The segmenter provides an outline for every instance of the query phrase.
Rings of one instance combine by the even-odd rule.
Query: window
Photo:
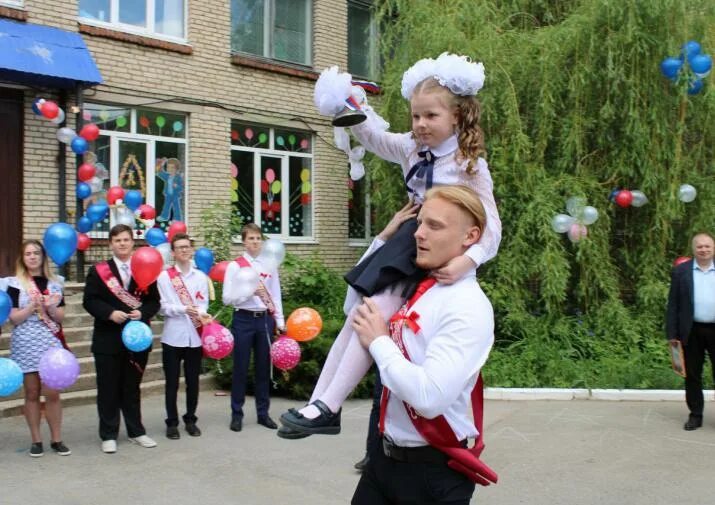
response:
[[[23,0],[0,0],[0,6],[4,6],[5,5],[13,7],[23,7]]]
[[[371,79],[377,78],[379,67],[377,47],[378,32],[371,9],[371,2],[351,0],[348,4],[348,70],[355,76]]]
[[[232,121],[231,130],[231,202],[244,223],[252,222],[258,224],[264,233],[298,241],[302,238],[311,238],[313,233],[312,176],[313,157],[312,150],[312,138],[310,133]]]
[[[347,180],[348,190],[348,221],[349,231],[348,235],[350,242],[362,245],[372,237],[372,224],[374,221],[372,218],[370,200],[370,195],[368,190],[369,184],[367,176],[359,180],[355,181],[348,176]]]
[[[312,0],[231,0],[231,52],[245,53],[278,60],[310,66],[312,59],[311,49],[312,31]]]
[[[139,190],[144,197],[144,202],[156,208],[156,224],[166,230],[172,220],[185,221],[186,163],[186,115],[173,112],[97,104],[86,104],[83,113],[84,120],[95,123],[100,129],[100,137],[92,143],[90,149],[84,156],[86,161],[96,164],[97,175],[89,182],[94,194],[85,200],[85,206],[97,200],[105,199],[107,189],[112,186],[120,186],[126,190],[133,189]],[[108,217],[96,229],[101,232],[107,232],[112,223]],[[137,230],[142,230],[145,225],[137,223]]]
[[[185,39],[186,0],[79,0],[79,17],[84,21],[118,30],[181,41]]]

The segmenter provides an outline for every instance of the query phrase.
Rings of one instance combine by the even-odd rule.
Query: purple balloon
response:
[[[45,352],[41,358],[39,364],[39,373],[42,383],[51,389],[62,390],[67,388],[74,384],[78,377],[80,372],[80,366],[78,361],[72,353],[61,347],[52,347]]]

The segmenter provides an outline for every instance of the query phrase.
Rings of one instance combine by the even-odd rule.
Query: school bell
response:
[[[350,127],[361,123],[368,118],[361,108],[355,97],[351,96],[345,100],[345,107],[333,117],[332,124],[335,127]]]

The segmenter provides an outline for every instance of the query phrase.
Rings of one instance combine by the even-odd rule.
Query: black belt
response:
[[[237,309],[236,312],[242,313],[250,315],[255,318],[260,318],[265,316],[266,315],[266,311],[265,310],[261,311],[255,311],[243,309]]]
[[[444,463],[449,459],[446,454],[431,446],[407,447],[397,446],[383,436],[382,441],[383,454],[388,457],[397,461],[409,463]],[[466,447],[466,441],[461,443]]]

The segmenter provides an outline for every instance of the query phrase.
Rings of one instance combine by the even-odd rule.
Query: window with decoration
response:
[[[231,122],[231,200],[236,211],[244,223],[252,222],[258,224],[264,233],[295,241],[313,237],[313,210],[312,197],[313,193],[312,176],[313,164],[312,135],[305,131],[271,127],[236,121]]]
[[[155,37],[164,38],[181,42],[185,42],[185,34],[186,4],[185,0],[78,0],[78,13],[81,21],[117,30]]]
[[[187,115],[174,112],[89,103],[84,105],[83,120],[97,124],[100,129],[100,137],[90,144],[90,150],[84,154],[84,161],[93,163],[98,171],[89,183],[94,193],[84,201],[85,207],[95,201],[106,199],[106,191],[113,186],[119,186],[126,190],[140,190],[145,202],[156,209],[156,224],[166,231],[171,221],[185,221],[186,171],[186,141]],[[107,232],[113,224],[111,215],[96,227],[98,236]],[[141,236],[144,225],[137,223],[138,236]]]

